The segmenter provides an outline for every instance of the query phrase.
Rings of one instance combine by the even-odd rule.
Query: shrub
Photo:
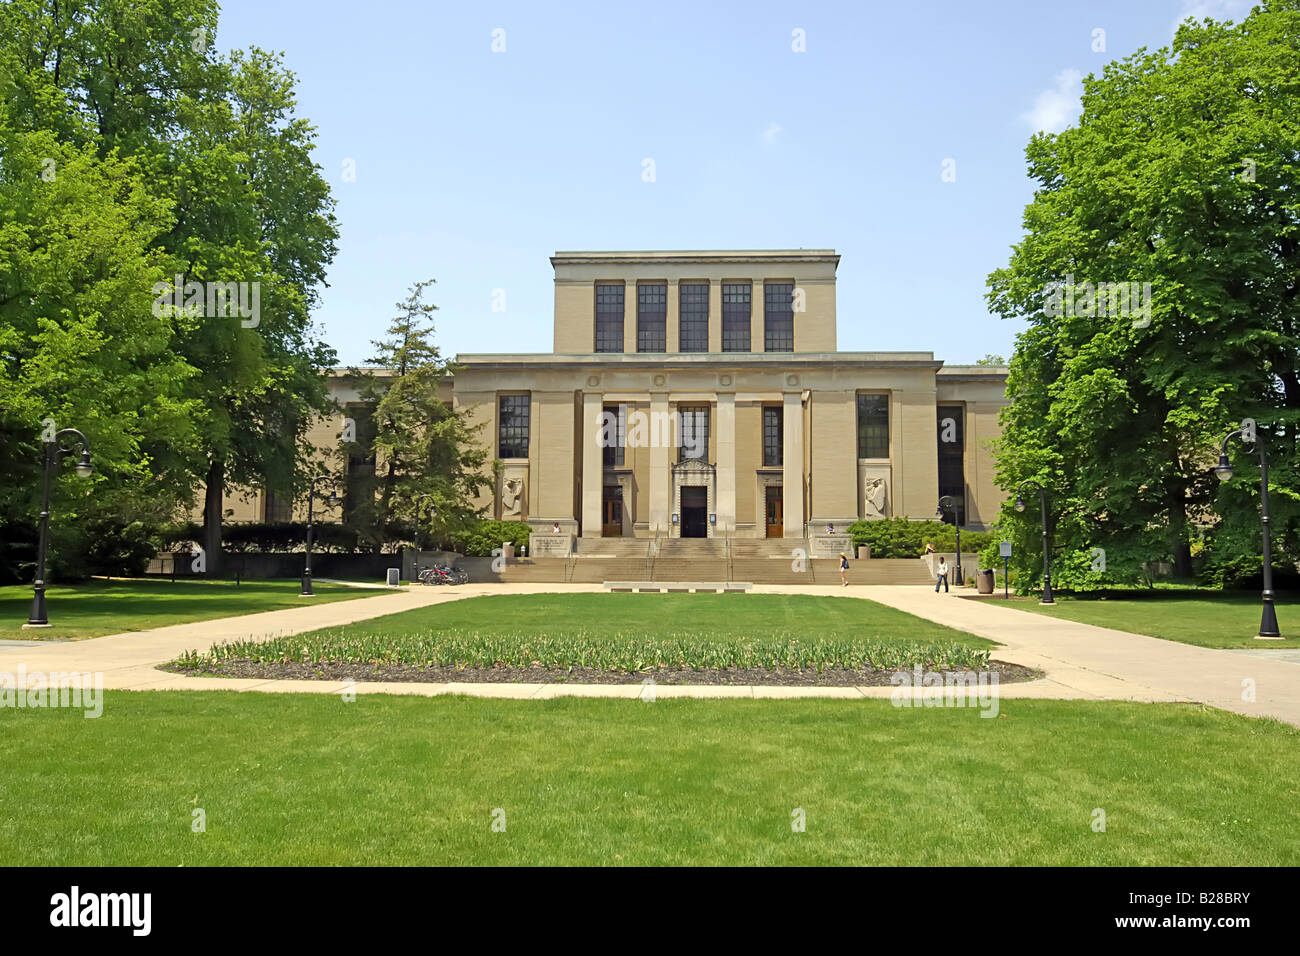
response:
[[[452,549],[467,556],[482,557],[491,556],[494,549],[500,548],[503,542],[510,541],[518,549],[527,544],[532,530],[527,522],[513,521],[481,520],[464,529],[451,532],[448,536],[448,543]]]
[[[850,525],[848,531],[855,547],[866,545],[870,547],[872,558],[905,558],[920,557],[928,540],[938,552],[952,552],[956,550],[956,528],[952,525],[935,520],[917,521],[897,517],[886,519],[857,521]],[[994,536],[991,532],[962,530],[962,553],[979,552],[993,542]]]

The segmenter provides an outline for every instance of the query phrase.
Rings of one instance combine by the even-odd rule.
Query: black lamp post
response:
[[[313,509],[316,483],[327,476],[317,476],[312,478],[309,485],[305,567],[302,579],[302,588],[300,596],[314,596],[312,585],[311,561],[313,537]],[[332,508],[337,507],[342,501],[335,488],[331,487],[329,496],[326,500],[328,505]]]
[[[1280,632],[1275,610],[1271,563],[1271,544],[1268,487],[1268,461],[1264,439],[1256,433],[1254,442],[1259,455],[1261,474],[1261,510],[1263,565],[1262,615],[1258,639],[1281,639]],[[1230,480],[1234,472],[1228,460],[1227,450],[1230,440],[1235,437],[1244,438],[1247,429],[1239,428],[1228,433],[1223,440],[1219,462],[1213,471],[1220,481]]]
[[[419,530],[419,525],[422,513],[427,506],[430,522],[437,514],[437,510],[435,501],[433,495],[425,493],[417,496],[415,500],[415,520],[417,533]]]
[[[942,520],[944,509],[952,510],[956,532],[956,572],[959,586],[964,586],[964,577],[962,571],[960,540],[959,503],[957,499],[951,496],[942,496],[939,500],[936,515]]]
[[[1048,533],[1048,516],[1046,494],[1044,487],[1038,482],[1031,480],[1026,480],[1018,486],[1015,507],[1018,512],[1024,512],[1026,506],[1023,496],[1026,487],[1038,490],[1040,498],[1044,565],[1043,578],[1043,592],[1040,604],[1051,605],[1055,604],[1051,589],[1050,576],[1050,543]]]
[[[54,469],[63,457],[76,453],[72,447],[64,447],[60,440],[64,436],[71,436],[74,440],[73,445],[80,447],[80,458],[74,468],[80,477],[88,477],[93,473],[88,440],[78,429],[68,428],[57,432],[51,441],[44,442],[44,464],[42,510],[40,514],[38,556],[32,608],[26,628],[49,627],[45,597],[45,578],[49,529],[50,500]]]

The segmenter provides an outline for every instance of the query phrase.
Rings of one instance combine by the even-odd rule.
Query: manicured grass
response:
[[[28,640],[80,639],[201,620],[373,596],[377,591],[314,583],[315,598],[299,598],[301,587],[299,580],[245,581],[238,585],[228,581],[96,580],[72,586],[51,585],[46,589],[47,613],[51,628],[23,630],[22,625],[28,620],[33,593],[31,586],[7,586],[0,589],[0,638]]]
[[[1157,590],[1149,593],[1139,592],[1130,596],[1099,599],[1057,597],[1055,606],[1041,606],[1036,598],[1012,598],[1012,607],[1084,623],[1212,648],[1280,649],[1300,647],[1300,613],[1295,613],[1286,594],[1276,606],[1280,629],[1286,640],[1255,640],[1260,625],[1261,603],[1259,594],[1223,594],[1200,591]]]
[[[1300,794],[1299,730],[1191,705],[1003,700],[996,720],[969,709],[898,709],[887,701],[503,700],[362,695],[351,704],[336,696],[213,692],[110,692],[99,720],[71,710],[0,710],[0,756],[8,812],[0,816],[0,853],[9,865],[237,865],[492,864],[1297,865],[1300,845],[1293,809]],[[806,813],[806,833],[791,832],[795,808]],[[206,813],[206,832],[191,831],[196,808]],[[493,812],[504,810],[505,832],[492,832]],[[1105,811],[1105,833],[1091,828],[1097,808]]]
[[[218,646],[206,655],[188,655],[181,663],[192,668],[212,660],[246,659],[262,662],[396,664],[484,667],[498,665],[638,671],[656,667],[727,668],[895,668],[917,664],[979,668],[986,665],[992,642],[862,599],[800,595],[581,594],[483,596],[260,643],[242,641]]]

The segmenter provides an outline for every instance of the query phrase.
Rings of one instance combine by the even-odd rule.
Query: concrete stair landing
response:
[[[676,591],[693,582],[744,582],[758,584],[839,584],[838,558],[807,558],[808,542],[800,538],[746,539],[599,538],[578,540],[574,554],[566,558],[550,557],[513,559],[496,581],[549,583],[670,582]],[[924,563],[917,559],[851,559],[848,580],[852,585],[917,585],[934,583]]]

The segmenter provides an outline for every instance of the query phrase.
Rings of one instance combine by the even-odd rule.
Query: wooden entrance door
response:
[[[778,485],[769,485],[766,489],[766,535],[770,538],[779,538],[784,536],[783,502],[783,488]]]
[[[602,504],[602,536],[613,537],[620,537],[623,533],[623,503],[621,486],[608,486],[603,489]]]

